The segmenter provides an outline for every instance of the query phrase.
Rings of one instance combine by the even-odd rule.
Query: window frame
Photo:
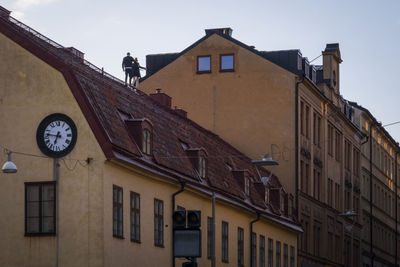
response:
[[[265,236],[261,235],[259,237],[259,267],[265,267],[265,262],[266,264],[265,257]]]
[[[124,239],[124,235],[123,216],[123,188],[113,184],[113,213],[112,211],[113,217],[113,237],[120,238]],[[118,194],[117,196],[117,200],[115,203],[114,198],[114,193],[116,189],[117,191],[117,192],[121,191],[121,203],[119,203],[118,198]],[[115,208],[119,209],[117,211],[116,222],[117,220],[116,233],[114,230],[115,219],[114,216],[114,208]],[[119,210],[121,213],[121,234],[119,234],[119,219],[118,221],[119,215]]]
[[[200,178],[204,179],[205,178],[207,177],[207,160],[205,156],[206,155],[201,154],[199,155],[198,164],[198,171]]]
[[[131,240],[132,242],[141,243],[140,224],[140,194],[135,192],[130,191],[130,205],[131,233]],[[136,216],[137,215],[139,216],[138,220],[136,220]],[[134,200],[134,205],[132,205],[132,200]],[[132,217],[135,218],[133,222]],[[137,199],[138,201],[138,208],[137,205]]]
[[[244,266],[244,229],[240,227],[238,227],[237,236],[238,234],[238,266]]]
[[[149,128],[145,127],[142,130],[142,152],[146,155],[151,155],[152,153],[152,132]]]
[[[234,72],[235,70],[235,58],[234,53],[229,53],[227,54],[220,54],[220,70],[218,71],[223,72]],[[232,68],[230,69],[222,69],[222,59],[223,57],[227,57],[228,56],[232,56]]]
[[[273,267],[274,251],[274,240],[270,238],[268,238],[268,261],[267,266],[269,267]]]
[[[158,199],[154,197],[154,246],[160,247],[164,247],[164,207],[163,200]],[[160,208],[161,205],[161,210]]]
[[[57,231],[56,226],[56,209],[57,189],[57,185],[55,181],[43,181],[39,182],[25,182],[25,231],[24,236],[52,236],[56,235]],[[43,229],[43,210],[42,205],[43,201],[42,194],[42,187],[45,185],[53,185],[54,192],[53,207],[53,219],[54,217],[53,223],[53,227],[54,231],[44,232]],[[28,219],[28,212],[29,214],[28,206],[28,186],[39,186],[39,194],[38,199],[39,205],[38,209],[39,225],[39,232],[28,232],[28,223],[30,216]],[[34,201],[29,201],[29,203],[32,202]]]
[[[211,73],[212,71],[212,63],[211,65],[212,60],[212,56],[210,55],[199,55],[198,57],[197,55],[196,68],[196,73],[199,74],[204,74]],[[209,58],[210,63],[209,66],[209,70],[199,70],[199,59],[202,58]]]
[[[222,248],[221,254],[221,258],[222,262],[229,263],[229,226],[228,222],[222,221],[221,228],[221,250]]]

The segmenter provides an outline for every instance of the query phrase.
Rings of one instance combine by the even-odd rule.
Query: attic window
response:
[[[198,56],[197,59],[197,72],[198,74],[205,73],[211,73],[211,56],[209,55],[205,56]]]
[[[143,130],[142,147],[143,154],[144,153],[148,155],[151,155],[151,133],[149,129],[145,128]]]
[[[199,174],[201,178],[205,178],[206,176],[206,160],[204,156],[200,156],[199,159]]]
[[[245,193],[248,197],[250,193],[250,181],[248,177],[246,177],[244,178],[245,182],[244,180],[245,184]]]
[[[220,58],[220,71],[223,72],[229,72],[234,71],[234,54],[228,54],[224,55],[221,55]]]
[[[269,197],[270,193],[269,195],[270,191],[269,193],[269,188],[266,187],[265,190],[265,203],[269,203],[270,199],[270,195]]]
[[[283,212],[285,209],[285,194],[281,189],[280,204],[280,210]]]

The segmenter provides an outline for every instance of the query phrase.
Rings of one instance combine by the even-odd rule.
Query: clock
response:
[[[36,137],[38,146],[41,151],[46,155],[53,158],[59,158],[64,156],[71,152],[75,145],[77,140],[77,129],[72,119],[67,116],[63,114],[57,113],[49,115],[42,120],[37,129]]]

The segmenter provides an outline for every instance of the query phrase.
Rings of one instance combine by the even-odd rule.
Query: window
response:
[[[56,234],[55,221],[56,221],[55,217],[56,211],[55,200],[56,196],[55,193],[56,182],[26,182],[25,185],[25,235],[29,235]]]
[[[304,135],[305,134],[304,127],[304,103],[302,100],[300,103],[300,131],[301,135]]]
[[[276,241],[276,267],[281,267],[281,243],[280,241]]]
[[[211,73],[211,56],[198,56],[197,59],[197,73]]]
[[[213,218],[211,217],[207,217],[207,256],[210,260],[212,256],[213,240]]]
[[[142,149],[143,153],[148,154],[146,155],[151,155],[151,133],[147,128],[143,129]]]
[[[250,193],[250,182],[248,177],[246,177],[244,178],[245,182],[245,193],[248,197]]]
[[[321,133],[321,117],[316,113],[314,113],[313,120],[313,135],[314,145],[321,147],[321,139],[320,141]]]
[[[342,150],[341,145],[342,143],[341,138],[342,138],[341,134],[337,131],[336,130],[335,137],[335,157],[337,161],[340,161],[341,159],[341,152]]]
[[[206,176],[206,160],[204,156],[200,156],[199,159],[199,174],[201,178],[205,178]]]
[[[314,169],[314,198],[318,200],[320,200],[320,189],[321,177],[321,173],[318,169]]]
[[[311,138],[310,137],[310,108],[307,104],[306,106],[305,117],[305,134],[307,139]]]
[[[273,240],[269,238],[268,239],[268,267],[273,267]]]
[[[154,242],[155,246],[159,246],[163,247],[163,201],[161,200],[155,199],[154,202]]]
[[[113,236],[116,237],[123,238],[123,192],[122,188],[115,185],[113,185]]]
[[[239,266],[243,266],[244,264],[244,230],[242,228],[238,227],[238,264]]]
[[[220,58],[220,71],[223,72],[234,71],[234,55],[232,54],[228,54],[230,55],[221,55]]]
[[[256,258],[257,252],[257,237],[256,233],[252,233],[251,236],[251,243],[252,251],[251,260],[252,264],[251,265],[255,267],[256,267],[257,263],[257,256]]]
[[[345,140],[345,169],[350,170],[351,154],[351,145],[349,141]]]
[[[333,156],[333,126],[329,124],[328,125],[328,154],[332,156]]]
[[[321,241],[320,243],[321,235],[321,226],[316,222],[314,222],[313,231],[314,229],[314,254],[315,256],[319,256],[320,254],[320,249]]]
[[[222,224],[222,261],[224,262],[228,262],[228,227],[228,223],[223,221]]]
[[[262,235],[260,235],[259,242],[259,267],[265,267],[265,237]]]
[[[290,246],[290,267],[294,267],[295,265],[295,251],[294,246]]]
[[[130,195],[131,207],[131,241],[138,242],[140,242],[140,195],[137,193],[133,192],[132,191]]]
[[[328,205],[333,206],[333,180],[329,178],[328,179]]]
[[[284,244],[283,260],[283,265],[284,267],[288,267],[288,245],[286,244]]]

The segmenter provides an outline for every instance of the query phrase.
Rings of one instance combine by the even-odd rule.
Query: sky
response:
[[[145,1],[129,0],[98,1],[72,0],[2,0],[0,5],[11,11],[11,15],[49,38],[66,47],[72,46],[85,53],[85,59],[122,80],[124,74],[121,67],[122,58],[129,50],[144,67],[146,54],[179,52],[204,36],[204,29],[211,28],[229,27],[233,29],[233,37],[248,45],[253,45],[259,50],[269,50],[300,49],[303,55],[311,60],[319,56],[327,43],[339,43],[343,61],[340,67],[341,93],[345,99],[356,102],[366,108],[384,125],[400,121],[400,81],[400,73],[400,0],[350,0],[327,1],[323,0],[288,0],[270,1],[204,0],[200,1],[184,0],[149,0]],[[395,140],[400,141],[400,123],[386,128]],[[311,64],[322,64],[321,57]]]

